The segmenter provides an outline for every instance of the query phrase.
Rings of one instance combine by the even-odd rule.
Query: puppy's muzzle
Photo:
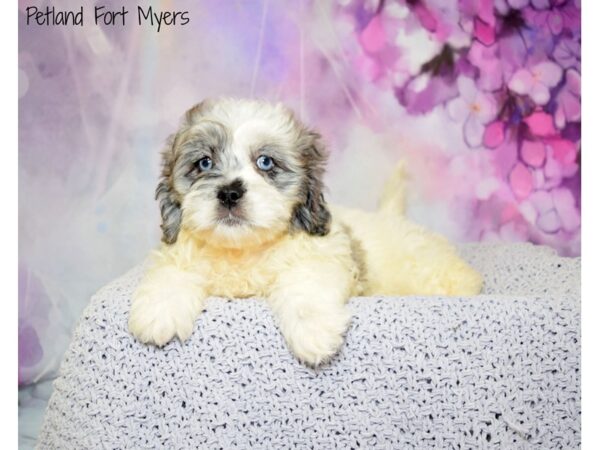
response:
[[[231,209],[236,206],[246,191],[241,180],[237,179],[228,185],[223,186],[219,189],[217,193],[217,197],[221,204],[226,208]]]

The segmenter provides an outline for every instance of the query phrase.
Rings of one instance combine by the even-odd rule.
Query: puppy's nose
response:
[[[241,180],[234,180],[231,184],[223,186],[219,189],[217,193],[217,197],[222,205],[230,209],[237,205],[239,201],[243,196],[246,191]]]

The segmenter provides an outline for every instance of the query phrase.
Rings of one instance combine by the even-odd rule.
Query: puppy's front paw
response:
[[[351,318],[349,313],[344,307],[334,308],[325,311],[311,306],[307,306],[286,314],[287,317],[282,317],[281,329],[288,345],[296,357],[310,366],[317,366],[330,360],[337,352],[344,342],[344,334],[348,327]]]
[[[176,336],[183,342],[190,336],[193,330],[195,320],[201,309],[201,303],[196,293],[179,287],[175,287],[171,290],[138,289],[134,294],[128,324],[129,330],[139,341],[160,346],[164,345]]]

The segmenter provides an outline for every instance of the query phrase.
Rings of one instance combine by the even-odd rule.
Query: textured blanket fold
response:
[[[354,298],[349,302],[354,316],[343,347],[332,363],[313,371],[294,359],[274,324],[272,314],[263,301],[210,299],[188,343],[172,342],[162,349],[137,343],[126,330],[130,297],[143,271],[140,265],[95,294],[77,327],[55,384],[37,446],[42,449],[151,448],[185,449],[190,448],[462,448],[577,448],[580,444],[580,259],[558,257],[551,249],[525,244],[470,245],[461,247],[463,256],[485,275],[485,292],[473,298],[401,297]]]

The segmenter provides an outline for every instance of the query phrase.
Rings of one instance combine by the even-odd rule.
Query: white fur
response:
[[[211,118],[227,125],[233,136],[230,152],[241,164],[226,176],[242,178],[248,187],[245,209],[249,220],[248,225],[233,227],[215,224],[215,199],[206,194],[190,193],[182,201],[183,221],[176,243],[164,245],[152,255],[151,267],[134,294],[128,328],[140,341],[161,346],[176,336],[183,341],[191,335],[194,323],[208,296],[235,298],[257,296],[266,298],[272,308],[279,327],[290,348],[299,359],[310,365],[318,365],[330,359],[339,349],[351,318],[345,304],[354,295],[474,295],[480,292],[482,278],[460,259],[453,247],[443,238],[407,221],[401,214],[403,209],[402,181],[405,169],[399,168],[386,187],[379,212],[374,213],[333,207],[331,230],[326,236],[312,236],[304,232],[291,232],[289,225],[296,192],[281,193],[256,172],[248,150],[256,139],[277,139],[284,145],[291,145],[297,132],[279,106],[230,101],[220,103]]]

